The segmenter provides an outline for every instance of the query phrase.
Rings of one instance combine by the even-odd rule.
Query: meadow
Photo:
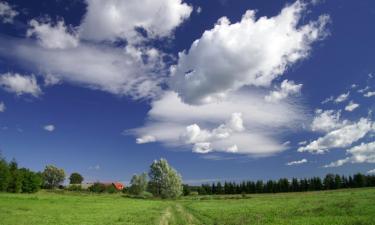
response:
[[[331,224],[344,225],[354,224],[358,225],[375,224],[375,188],[360,188],[358,189],[344,189],[332,191],[327,191],[292,193],[239,195],[225,196],[197,196],[185,197],[178,200],[136,199],[126,197],[119,194],[95,194],[66,192],[56,193],[43,191],[33,194],[20,194],[0,193],[0,225],[97,225],[150,224],[238,224],[315,224]]]

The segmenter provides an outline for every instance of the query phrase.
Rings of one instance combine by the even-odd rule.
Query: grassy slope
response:
[[[10,194],[0,194],[0,225],[77,225],[148,224],[275,224],[363,224],[375,224],[375,189],[342,190],[336,191],[298,193],[251,195],[249,199],[219,199],[203,200],[188,198],[176,201],[142,200],[124,198],[118,195],[56,194],[42,192],[32,195]]]

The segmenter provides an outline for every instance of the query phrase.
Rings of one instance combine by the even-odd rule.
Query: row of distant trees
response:
[[[26,168],[19,168],[17,163],[14,159],[10,162],[7,162],[0,154],[0,192],[23,193],[32,193],[36,192],[42,188],[49,189],[57,188],[62,185],[64,181],[66,176],[64,170],[51,165],[46,166],[43,172],[35,172],[30,170]],[[72,173],[69,179],[71,184],[81,184],[84,178],[78,173]]]
[[[245,181],[237,183],[235,182],[223,182],[225,183],[218,182],[210,184],[203,184],[200,186],[194,186],[184,185],[183,191],[184,195],[188,195],[192,192],[196,192],[201,195],[222,194],[240,194],[263,193],[295,192],[329,190],[345,188],[375,187],[375,175],[366,175],[359,173],[352,176],[341,176],[337,174],[328,174],[322,179],[318,177],[300,179],[294,178],[291,180],[285,178],[277,180],[270,180],[265,182],[261,180],[255,181]]]

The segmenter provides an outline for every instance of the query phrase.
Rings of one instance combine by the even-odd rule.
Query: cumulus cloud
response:
[[[375,169],[373,169],[368,171],[367,170],[367,174],[375,174]]]
[[[372,130],[374,125],[371,120],[366,118],[362,118],[357,122],[353,123],[349,123],[335,130],[329,132],[324,136],[317,139],[309,143],[308,145],[299,147],[298,150],[299,152],[303,152],[307,151],[313,153],[323,153],[333,148],[344,148],[348,147],[355,142],[362,138]]]
[[[128,1],[108,0],[104,1],[100,0],[87,0],[87,12],[79,29],[81,37],[85,39],[100,41],[105,40],[115,40],[119,38],[125,39],[131,43],[139,41],[143,37],[137,32],[136,28],[142,28],[147,31],[148,36],[153,37],[165,37],[171,35],[174,29],[189,17],[192,11],[192,7],[181,1],[183,0],[132,0]]]
[[[350,94],[350,92],[346,92],[348,93],[344,93],[340,95],[334,100],[336,104],[337,103],[343,102],[347,100]]]
[[[335,97],[332,96],[328,97],[321,102],[321,104],[326,104],[334,100],[334,98]]]
[[[372,142],[368,143],[362,143],[349,149],[346,151],[348,155],[351,155],[345,159],[341,159],[324,166],[325,167],[338,167],[343,165],[347,163],[375,163],[375,142]]]
[[[365,92],[364,97],[370,97],[375,96],[375,91],[370,91],[366,93]]]
[[[45,130],[49,132],[53,132],[55,130],[55,126],[51,124],[47,124],[49,125],[46,125],[42,128]]]
[[[354,110],[359,107],[359,104],[356,103],[352,101],[348,102],[350,103],[345,107],[345,110],[350,112]]]
[[[302,89],[302,84],[296,84],[292,81],[285,80],[281,83],[280,88],[280,89],[275,91],[271,91],[269,95],[265,96],[265,100],[270,102],[274,102],[279,101],[286,98],[290,95],[294,95],[300,93],[301,87]]]
[[[312,131],[317,131],[328,132],[338,128],[341,127],[347,123],[347,121],[340,121],[341,112],[340,111],[328,110],[322,111],[324,110],[318,109],[315,112],[315,116],[312,122],[311,127]]]
[[[225,100],[219,102],[200,105],[190,105],[182,101],[175,92],[169,91],[164,94],[162,98],[153,102],[152,107],[148,114],[148,122],[142,127],[133,130],[132,132],[139,137],[146,135],[150,135],[155,136],[156,140],[168,146],[173,147],[181,146],[185,147],[192,148],[194,152],[204,153],[216,151],[232,153],[247,154],[261,156],[274,154],[288,148],[281,143],[285,142],[277,138],[281,133],[285,133],[285,129],[297,129],[306,118],[306,114],[302,107],[291,102],[285,101],[270,103],[264,101],[264,92],[242,91],[238,93],[233,93],[227,96]]]
[[[7,3],[8,2],[0,1],[0,19],[1,19],[3,23],[13,23],[13,21],[14,17],[18,15],[19,13],[13,9],[14,8]]]
[[[29,23],[30,27],[27,31],[27,37],[35,36],[39,41],[40,45],[45,48],[52,49],[62,49],[76,47],[78,46],[79,41],[78,37],[72,29],[68,29],[65,24],[63,20],[59,21],[55,24],[50,21],[42,22],[32,19]]]
[[[263,17],[256,19],[254,10],[248,10],[237,23],[231,23],[227,17],[220,18],[212,30],[206,30],[198,40],[194,41],[189,50],[180,52],[177,65],[171,68],[172,77],[170,85],[179,95],[185,101],[189,103],[202,103],[209,102],[226,95],[230,91],[237,90],[244,86],[255,86],[268,87],[275,78],[283,74],[288,67],[309,55],[312,43],[324,37],[327,33],[325,28],[328,20],[328,16],[320,16],[318,20],[302,25],[300,19],[305,9],[305,4],[298,1],[293,4],[285,7],[278,15],[269,18]]]
[[[285,164],[288,166],[297,165],[306,163],[309,161],[307,159],[303,158],[303,159],[295,161],[292,161]]]
[[[370,89],[370,88],[371,87],[367,86],[363,88],[358,90],[357,92],[359,93],[363,93]]]
[[[139,138],[136,139],[136,143],[138,144],[142,144],[154,142],[156,141],[156,138],[154,136],[148,135],[144,135],[146,136],[143,136]]]
[[[164,65],[162,61],[163,54],[153,48],[136,48],[128,45],[124,49],[106,45],[96,45],[88,43],[81,43],[76,48],[54,49],[48,49],[35,44],[32,40],[4,39],[0,37],[0,41],[3,45],[0,49],[0,55],[14,60],[25,68],[33,71],[38,74],[41,74],[47,78],[75,84],[97,90],[101,90],[118,95],[124,95],[132,97],[136,99],[143,98],[151,98],[157,95],[161,91],[160,84],[163,78],[164,70]],[[147,61],[144,61],[144,57],[147,57]]]
[[[6,108],[5,103],[4,102],[0,102],[0,112],[5,112]]]
[[[42,92],[40,88],[37,83],[35,76],[31,76],[21,75],[17,73],[6,73],[0,75],[0,87],[1,87],[7,91],[10,92],[14,93],[19,96],[25,94],[29,94],[35,97],[39,96]]]

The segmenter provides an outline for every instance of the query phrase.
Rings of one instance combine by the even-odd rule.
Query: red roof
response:
[[[112,184],[115,186],[114,187],[118,190],[123,190],[124,186],[122,183],[116,182]]]

